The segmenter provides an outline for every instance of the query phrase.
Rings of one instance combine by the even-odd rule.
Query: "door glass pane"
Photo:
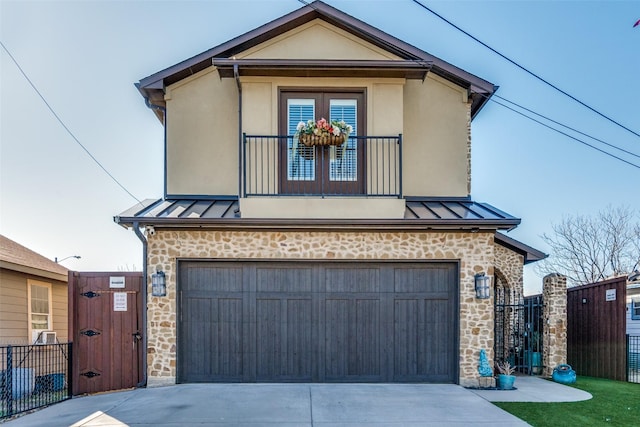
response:
[[[287,106],[288,111],[287,122],[287,129],[289,137],[287,140],[287,166],[288,180],[301,181],[311,181],[315,180],[315,151],[314,147],[307,147],[292,136],[296,133],[296,128],[299,122],[305,122],[315,119],[315,99],[289,99]]]
[[[345,146],[332,146],[330,154],[330,166],[329,177],[331,181],[357,181],[357,144],[357,139],[350,137]],[[352,126],[353,130],[350,136],[358,136],[357,119],[357,99],[332,99],[330,102],[330,120],[343,120],[348,124]]]

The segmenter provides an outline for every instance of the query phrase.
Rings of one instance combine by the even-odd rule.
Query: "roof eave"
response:
[[[548,255],[543,252],[521,242],[512,238],[501,233],[496,233],[494,240],[499,244],[515,252],[519,253],[524,256],[524,265],[539,261],[548,257]]]
[[[454,220],[394,219],[385,220],[373,219],[291,219],[287,218],[277,219],[212,218],[187,219],[175,218],[153,218],[116,216],[113,221],[126,227],[130,227],[135,223],[141,226],[153,226],[157,228],[214,228],[237,229],[313,229],[368,230],[376,229],[393,230],[430,230],[465,231],[474,232],[481,231],[511,230],[521,223],[520,219],[478,220],[470,220],[466,219]]]
[[[440,76],[470,90],[472,97],[472,118],[476,116],[496,89],[493,84],[429,54],[366,23],[320,1],[315,1],[279,18],[206,51],[142,79],[137,86],[144,97],[150,101],[154,98],[163,101],[164,87],[212,66],[212,58],[230,58],[235,54],[243,51],[312,20],[319,18],[391,52],[404,59],[425,61],[433,64],[431,71]]]
[[[0,260],[0,268],[17,272],[19,272],[35,276],[49,279],[56,280],[63,282],[68,282],[68,275],[51,271],[45,270],[38,268],[32,267],[10,262]]]

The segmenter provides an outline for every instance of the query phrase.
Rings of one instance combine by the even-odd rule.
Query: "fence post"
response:
[[[68,361],[67,368],[67,397],[70,398],[73,394],[73,386],[72,388],[73,380],[73,355],[72,351],[73,343],[69,342],[67,345],[67,363]]]
[[[567,300],[566,277],[556,273],[547,275],[543,279],[543,319],[544,323],[543,334],[543,376],[551,377],[554,369],[557,365],[566,363],[567,357]]]
[[[13,363],[12,359],[13,353],[13,349],[11,345],[8,345],[7,350],[7,362],[6,364],[7,368],[5,374],[5,391],[6,399],[7,403],[8,415],[13,415],[13,379]]]

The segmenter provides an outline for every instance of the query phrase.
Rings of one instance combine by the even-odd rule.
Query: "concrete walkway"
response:
[[[559,399],[575,399],[571,388],[536,378],[517,379],[516,383],[522,387],[515,391],[473,391],[454,385],[412,384],[188,384],[100,394],[75,398],[15,419],[6,423],[7,427],[32,426],[235,426],[348,426],[380,425],[391,426],[524,426],[528,424],[491,404],[488,400],[503,400],[511,395],[527,399],[536,394],[534,388],[542,385],[540,394],[555,396]],[[533,391],[526,391],[530,385]],[[551,393],[546,386],[551,385]]]
[[[515,384],[516,390],[471,390],[476,394],[491,402],[570,402],[587,400],[593,398],[590,393],[571,387],[563,385],[537,377],[531,376],[517,376]]]

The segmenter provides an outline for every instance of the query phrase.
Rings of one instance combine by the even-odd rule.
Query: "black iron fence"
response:
[[[640,383],[640,336],[633,336],[627,335],[627,381],[631,382]]]
[[[296,195],[315,196],[339,196],[402,197],[402,136],[350,136],[344,144],[337,146],[306,146],[292,136],[266,136],[245,134],[243,148],[243,196],[291,196]]]
[[[71,367],[71,343],[58,344],[14,346],[0,346],[0,419],[71,398],[71,383],[70,379]]]
[[[499,363],[507,362],[519,372],[531,375],[540,375],[543,369],[542,358],[542,348],[544,325],[542,314],[543,302],[542,295],[537,295],[525,297],[520,293],[512,289],[501,287],[495,289],[495,320],[494,324],[495,348],[495,360]]]

